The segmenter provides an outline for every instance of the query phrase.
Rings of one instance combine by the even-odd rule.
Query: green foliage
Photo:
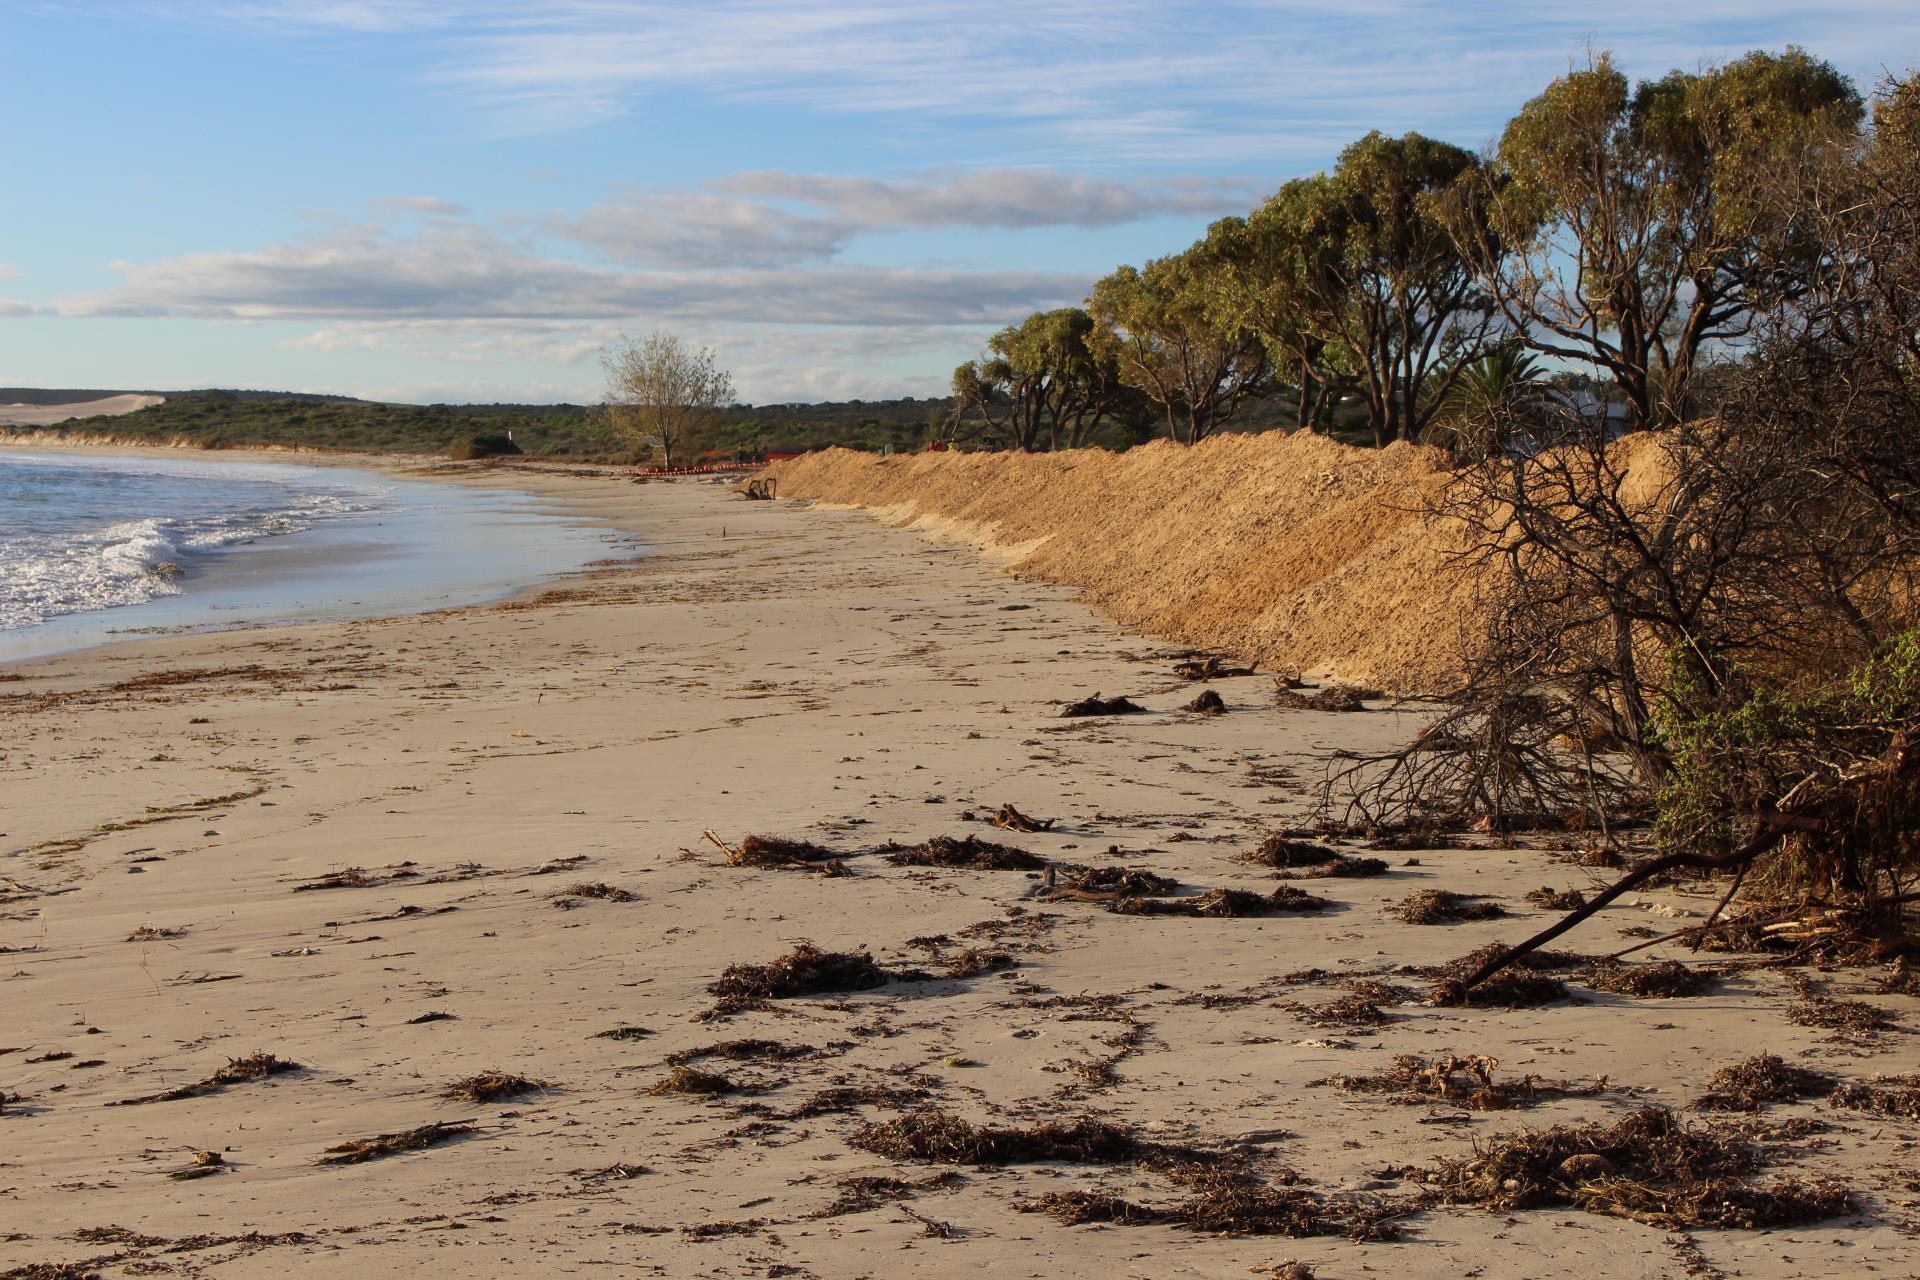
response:
[[[1670,770],[1657,794],[1657,839],[1666,850],[1722,854],[1736,846],[1745,826],[1765,807],[1779,802],[1807,778],[1817,778],[1880,756],[1897,735],[1920,727],[1920,630],[1901,633],[1876,656],[1828,682],[1800,693],[1781,688],[1744,668],[1730,665],[1717,681],[1701,673],[1702,663],[1675,655],[1669,684],[1656,705],[1655,731],[1669,756]]]
[[[378,403],[342,397],[216,390],[168,393],[164,403],[129,414],[73,420],[36,433],[54,439],[66,434],[197,445],[204,448],[271,447],[424,455],[441,453],[463,437],[511,433],[520,449],[533,456],[632,461],[631,447],[611,434],[593,405],[411,405]],[[930,413],[946,413],[948,400],[900,400],[729,407],[711,433],[709,446],[729,455],[769,451],[796,452],[828,447],[917,449],[925,443]],[[102,392],[74,390],[48,403],[72,403],[101,398]],[[28,397],[8,388],[0,399],[26,402]]]
[[[465,461],[500,456],[518,455],[523,452],[509,434],[502,433],[488,433],[467,436],[456,440],[447,450],[450,460]]]

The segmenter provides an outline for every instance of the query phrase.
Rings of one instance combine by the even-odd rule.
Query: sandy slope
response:
[[[969,1118],[1021,1122],[1101,1113],[1161,1140],[1224,1144],[1333,1189],[1392,1197],[1407,1189],[1381,1171],[1463,1152],[1489,1134],[1690,1099],[1707,1072],[1763,1047],[1848,1075],[1912,1068],[1911,1042],[1896,1034],[1855,1049],[1785,1021],[1782,979],[1748,970],[1710,998],[1643,1002],[1611,996],[1517,1012],[1394,1005],[1377,1031],[1327,1030],[1288,1011],[1343,995],[1338,977],[1446,959],[1539,922],[1520,892],[1587,876],[1542,854],[1495,849],[1397,854],[1386,877],[1307,883],[1340,906],[1324,915],[1232,920],[1137,918],[1037,899],[1025,873],[915,870],[859,856],[849,878],[727,867],[700,833],[789,832],[851,851],[943,833],[1000,835],[974,818],[1005,802],[1060,822],[1050,833],[999,837],[1062,862],[1147,866],[1192,886],[1274,887],[1232,856],[1301,808],[1327,749],[1394,741],[1417,716],[1276,711],[1262,678],[1219,681],[1227,716],[1189,717],[1169,659],[1049,588],[997,576],[968,547],[933,544],[851,513],[735,501],[711,487],[527,477],[525,483],[645,535],[656,554],[524,602],[426,617],[135,643],[24,667],[0,692],[0,1088],[10,1099],[0,1117],[0,1268],[64,1261],[101,1274],[394,1275],[917,1276],[1241,1277],[1295,1257],[1329,1277],[1677,1277],[1688,1255],[1667,1231],[1564,1209],[1501,1215],[1455,1209],[1413,1216],[1405,1243],[1203,1237],[1174,1227],[1064,1226],[1014,1207],[1047,1191],[1094,1185],[1154,1203],[1179,1193],[1142,1169],[1056,1165],[980,1171],[864,1212],[819,1217],[851,1177],[928,1177],[849,1145],[878,1106],[785,1119],[830,1086],[920,1089]],[[1697,1233],[1710,1264],[1749,1277],[1909,1274],[1913,1127],[1805,1106],[1780,1109],[1834,1125],[1799,1148],[1800,1167],[1847,1177],[1872,1215],[1783,1233]],[[1007,950],[1019,967],[963,981],[905,984],[701,1023],[710,984],[730,962],[768,960],[802,937],[906,967],[929,963],[922,938]],[[1504,1071],[1611,1081],[1614,1091],[1506,1115],[1351,1096],[1309,1081],[1448,1050],[1497,1055]],[[723,1101],[649,1094],[671,1053],[743,1036],[817,1049],[794,1062],[707,1063],[763,1090]],[[1431,885],[1495,894],[1518,919],[1417,929],[1388,919],[1382,905]],[[327,1146],[434,1120],[474,1120],[465,1140],[348,1168],[314,1163]],[[309,1069],[180,1101],[110,1105],[203,1078],[233,1057],[264,1051]],[[541,1078],[550,1090],[492,1105],[443,1099],[448,1083],[492,1067]],[[1097,691],[1134,696],[1151,714],[1114,721],[1061,721],[1057,701]],[[1572,941],[1606,951],[1624,928],[1673,919],[1622,904]],[[298,885],[349,867],[415,871],[365,887],[301,891]],[[187,1182],[166,1177],[198,1150],[223,1151],[229,1171]],[[632,902],[554,896],[594,881],[633,892]],[[1873,997],[1912,1026],[1912,998]]]
[[[12,404],[0,405],[0,426],[48,426],[74,419],[96,416],[118,416],[163,403],[165,396],[125,394],[90,401],[50,405]]]

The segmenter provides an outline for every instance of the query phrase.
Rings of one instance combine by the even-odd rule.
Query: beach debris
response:
[[[436,1010],[431,1010],[405,1020],[405,1025],[419,1025],[442,1021],[458,1020],[457,1015],[446,1011]]]
[[[427,1149],[447,1143],[477,1131],[476,1123],[466,1120],[454,1121],[434,1121],[409,1130],[350,1140],[325,1149],[315,1163],[330,1165],[345,1165],[361,1163],[411,1151]]]
[[[574,854],[551,859],[528,870],[525,874],[531,876],[555,874],[574,869],[591,860],[588,854]]]
[[[1920,1076],[1901,1077],[1891,1087],[1851,1082],[1837,1085],[1828,1098],[1829,1107],[1856,1111],[1888,1119],[1920,1120]]]
[[[1485,1054],[1457,1055],[1449,1053],[1431,1060],[1414,1055],[1397,1056],[1389,1067],[1369,1075],[1339,1075],[1309,1083],[1316,1085],[1329,1085],[1351,1093],[1383,1093],[1399,1095],[1396,1100],[1409,1103],[1441,1102],[1472,1110],[1498,1110],[1533,1107],[1545,1099],[1574,1096],[1593,1096],[1607,1089],[1605,1077],[1584,1086],[1574,1086],[1563,1080],[1551,1083],[1536,1075],[1497,1079],[1498,1059]]]
[[[1507,911],[1496,903],[1484,900],[1484,895],[1462,894],[1442,889],[1423,889],[1387,909],[1388,914],[1410,924],[1423,925],[1492,919],[1504,916]]]
[[[1416,998],[1415,993],[1406,988],[1370,979],[1354,979],[1345,982],[1349,994],[1320,1005],[1289,1003],[1283,1005],[1293,1016],[1312,1025],[1362,1031],[1391,1022],[1380,1006],[1408,1003]],[[1251,1004],[1256,996],[1245,1001]]]
[[[1332,901],[1287,885],[1281,885],[1270,894],[1225,888],[1214,889],[1198,896],[1170,899],[1135,897],[1118,899],[1109,905],[1108,910],[1119,914],[1221,918],[1247,918],[1289,913],[1306,913],[1323,911],[1335,905]]]
[[[1470,989],[1463,987],[1462,978],[1477,971],[1505,949],[1494,942],[1447,963],[1419,971],[1437,980],[1427,999],[1435,1006],[1467,1006],[1523,1008],[1576,999],[1561,980],[1551,975],[1555,972],[1589,968],[1593,958],[1573,953],[1535,949]]]
[[[1110,716],[1145,713],[1146,709],[1134,703],[1125,697],[1104,698],[1097,692],[1091,696],[1069,705],[1059,714],[1063,718]]]
[[[1276,869],[1288,869],[1323,865],[1334,862],[1344,855],[1326,845],[1276,832],[1265,837],[1255,849],[1238,856],[1239,861]]]
[[[337,889],[377,887],[397,880],[416,877],[421,874],[416,863],[409,861],[370,871],[357,866],[340,869],[294,884],[293,891],[298,892]]]
[[[1576,889],[1555,890],[1550,887],[1544,886],[1524,895],[1524,901],[1547,910],[1574,910],[1582,908],[1588,904],[1585,894]]]
[[[180,928],[143,925],[130,933],[126,940],[130,942],[145,942],[169,940],[184,936],[185,930]]]
[[[306,1071],[302,1064],[283,1059],[271,1054],[257,1052],[240,1058],[230,1058],[226,1065],[201,1080],[157,1093],[120,1100],[109,1105],[127,1106],[179,1100],[213,1094],[234,1085],[262,1080],[279,1075]]]
[[[1787,1009],[1787,1020],[1801,1026],[1836,1031],[1841,1039],[1856,1039],[1869,1038],[1894,1026],[1885,1010],[1863,1001],[1838,999],[1808,994]]]
[[[552,1086],[547,1082],[496,1070],[481,1073],[451,1083],[442,1090],[442,1097],[476,1103],[489,1103],[522,1096],[530,1093],[551,1091]]]
[[[621,903],[637,901],[639,896],[624,889],[602,882],[580,882],[551,895],[557,905],[565,906],[577,900],[593,899]]]
[[[867,952],[826,952],[803,940],[785,955],[764,964],[733,964],[707,990],[720,999],[708,1016],[726,1015],[763,1005],[773,999],[868,990],[884,986],[893,976],[879,966]]]
[[[722,851],[730,865],[746,867],[803,869],[829,876],[843,876],[852,874],[842,859],[845,855],[807,841],[775,836],[746,835],[737,846],[730,846],[711,830],[705,830],[702,836]]]
[[[1718,989],[1721,977],[1716,970],[1690,967],[1676,959],[1653,964],[1629,965],[1608,962],[1599,966],[1585,979],[1587,985],[1604,992],[1629,995],[1639,998],[1674,998],[1706,995]]]
[[[1789,1065],[1776,1055],[1761,1054],[1717,1071],[1708,1082],[1708,1091],[1692,1104],[1695,1109],[1709,1111],[1756,1112],[1773,1102],[1791,1102],[1832,1093],[1838,1082],[1829,1075]]]
[[[1002,805],[991,819],[994,826],[1006,830],[1023,833],[1033,833],[1049,831],[1054,825],[1055,819],[1038,820],[1027,816],[1010,803]]]
[[[665,1095],[678,1094],[709,1097],[723,1096],[741,1091],[742,1086],[728,1076],[678,1064],[662,1079],[646,1091],[652,1095]]]
[[[911,1197],[921,1192],[947,1190],[966,1184],[966,1177],[954,1170],[946,1170],[917,1181],[881,1176],[861,1176],[842,1179],[835,1184],[840,1194],[830,1204],[808,1216],[814,1218],[829,1218],[864,1212]]]
[[[1210,655],[1203,658],[1184,661],[1175,664],[1173,670],[1176,675],[1185,680],[1199,682],[1222,678],[1251,676],[1256,673],[1249,667],[1226,667],[1219,657]]]
[[[1379,691],[1340,685],[1328,685],[1320,687],[1309,693],[1276,680],[1275,704],[1281,708],[1343,713],[1366,711],[1366,699],[1381,697]]]
[[[1171,1225],[1214,1236],[1343,1237],[1360,1241],[1392,1240],[1399,1234],[1394,1221],[1418,1207],[1410,1201],[1322,1194],[1283,1181],[1278,1186],[1236,1171],[1197,1167],[1170,1173],[1175,1181],[1188,1184],[1197,1194],[1166,1207],[1145,1206],[1108,1193],[1082,1191],[1050,1192],[1022,1208],[1045,1214],[1069,1225],[1100,1223],[1122,1226]]]
[[[225,1172],[230,1168],[221,1152],[210,1150],[201,1150],[191,1154],[186,1164],[168,1171],[166,1176],[173,1180],[195,1180]]]
[[[1182,707],[1185,712],[1207,715],[1218,715],[1226,713],[1226,703],[1216,691],[1208,688]]]
[[[947,836],[936,836],[917,846],[905,847],[889,846],[893,851],[886,854],[886,861],[894,865],[973,869],[978,870],[1042,870],[1049,863],[1037,855],[1009,846],[979,839],[970,835],[960,839]]]
[[[1854,1210],[1849,1190],[1828,1179],[1779,1179],[1763,1187],[1752,1179],[1768,1162],[1760,1149],[1737,1135],[1709,1127],[1690,1126],[1665,1107],[1647,1107],[1610,1124],[1567,1126],[1509,1134],[1479,1144],[1470,1158],[1444,1161],[1418,1178],[1430,1191],[1448,1203],[1478,1205],[1497,1212],[1565,1206],[1674,1229],[1695,1227],[1747,1229],[1802,1224],[1842,1216]]]
[[[1067,1122],[1045,1122],[1022,1128],[978,1127],[952,1114],[925,1107],[857,1132],[850,1140],[856,1148],[896,1160],[910,1160],[982,1166],[1033,1163],[1127,1164],[1146,1159],[1166,1150],[1138,1140],[1131,1130],[1089,1117]]]
[[[811,1046],[786,1044],[768,1039],[744,1038],[724,1041],[674,1052],[668,1055],[667,1062],[678,1065],[710,1058],[719,1058],[732,1061],[748,1061],[765,1060],[788,1061],[817,1055],[820,1051]]]
[[[655,1034],[650,1028],[630,1025],[612,1028],[595,1034],[595,1038],[600,1038],[621,1041],[634,1041],[650,1037]]]
[[[1042,896],[1050,901],[1062,900],[1107,901],[1118,898],[1163,896],[1177,893],[1181,887],[1178,881],[1141,868],[1110,867],[1076,867],[1064,868],[1051,887],[1044,890]]]

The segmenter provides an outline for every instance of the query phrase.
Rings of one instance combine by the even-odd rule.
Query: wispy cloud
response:
[[[1022,144],[1031,157],[1058,157],[1074,146],[1097,143],[1108,155],[1158,161],[1233,156],[1281,160],[1310,153],[1324,136],[1421,123],[1469,143],[1487,136],[1524,87],[1542,83],[1591,40],[1611,45],[1629,68],[1648,74],[1788,42],[1804,44],[1862,76],[1920,57],[1920,23],[1909,0],[1838,0],[1818,7],[1778,0],[1621,0],[1607,8],[1501,0],[1466,7],[1444,0],[1361,0],[1337,6],[1308,0],[1222,0],[1209,4],[1118,0],[923,0],[908,6],[885,0],[549,0],[537,5],[490,0],[257,0],[222,5],[162,6],[203,20],[211,15],[268,32],[416,33],[432,44],[428,80],[492,113],[507,127],[537,132],[615,116],[662,95],[702,94],[724,101],[777,103],[820,112],[885,113],[901,121],[960,118],[1031,123],[1043,131]],[[1004,132],[988,144],[1011,155]]]
[[[833,264],[801,270],[732,267],[714,270],[633,271],[545,256],[473,226],[430,227],[410,236],[364,225],[252,251],[190,253],[145,264],[116,263],[124,282],[108,293],[64,299],[56,305],[64,315],[182,316],[234,320],[568,320],[601,319],[648,323],[695,319],[888,326],[1001,323],[1039,307],[1062,305],[1084,297],[1091,275],[1071,272],[930,270]]]

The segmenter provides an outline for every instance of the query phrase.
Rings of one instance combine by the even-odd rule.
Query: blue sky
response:
[[[1040,307],[1076,302],[1105,270],[1183,247],[1219,214],[1244,211],[1288,178],[1322,168],[1366,129],[1417,130],[1476,148],[1550,78],[1605,47],[1635,76],[1800,43],[1864,82],[1920,64],[1920,6],[1909,0],[1564,4],[1415,2],[1147,4],[1120,0],[860,0],[854,3],[630,0],[0,0],[0,121],[10,179],[0,186],[0,385],[169,388],[217,385],[331,391],[402,400],[591,400],[600,381],[595,352],[612,336],[667,327],[715,350],[751,402],[934,394],[993,329]]]

